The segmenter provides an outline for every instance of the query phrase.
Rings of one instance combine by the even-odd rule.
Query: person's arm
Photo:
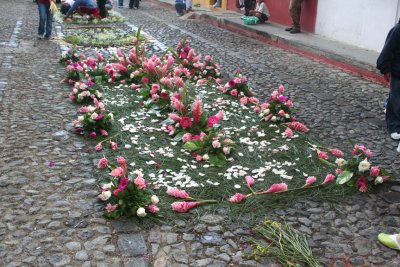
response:
[[[71,17],[74,12],[78,7],[80,5],[80,1],[75,1],[68,11],[64,19],[64,20],[70,17]]]
[[[393,58],[395,51],[399,49],[400,47],[400,24],[397,24],[389,33],[387,38],[383,49],[378,58],[377,63],[377,67],[384,76],[385,80],[388,82],[390,82],[392,70]]]

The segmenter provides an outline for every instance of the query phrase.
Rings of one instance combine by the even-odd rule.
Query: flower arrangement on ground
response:
[[[95,59],[91,57],[87,57],[87,59],[83,61],[86,66],[87,66],[86,71],[86,72],[96,84],[103,84],[107,82],[108,82],[109,77],[104,69],[104,59],[102,54],[98,52],[97,59]]]
[[[66,52],[62,54],[61,58],[59,59],[59,63],[64,64],[69,64],[77,62],[80,59],[77,52],[75,48],[75,46],[71,47],[73,48],[67,50]]]
[[[332,148],[328,149],[321,146],[310,144],[313,150],[315,150],[320,161],[329,166],[336,168],[337,180],[336,179],[337,184],[344,184],[356,188],[362,192],[366,192],[376,185],[388,181],[391,177],[387,171],[380,167],[372,164],[371,160],[372,152],[363,145],[355,145],[352,151],[352,156],[349,160],[344,159],[344,153],[340,150],[336,148]]]
[[[256,112],[259,112],[259,117],[264,121],[270,122],[278,124],[279,123],[291,122],[296,120],[293,114],[294,114],[295,110],[293,106],[293,102],[289,98],[288,96],[283,95],[284,91],[284,87],[281,85],[278,90],[273,91],[270,97],[270,101],[264,102]]]
[[[232,154],[233,149],[236,148],[236,143],[229,138],[225,138],[223,134],[215,134],[214,132],[210,132],[208,135],[204,135],[199,137],[198,139],[193,137],[190,133],[186,133],[183,139],[189,140],[185,142],[183,147],[188,150],[195,153],[194,155],[197,161],[208,161],[215,166],[220,167],[226,165],[227,161],[227,157]]]
[[[104,215],[111,218],[126,217],[145,217],[148,215],[156,216],[160,209],[156,206],[159,202],[159,198],[148,189],[149,183],[143,178],[143,174],[138,170],[134,171],[136,178],[129,178],[127,166],[125,158],[118,156],[117,161],[120,166],[113,168],[110,174],[113,177],[110,183],[104,184],[101,188],[101,192],[97,198],[104,202],[105,206],[105,211]],[[100,169],[110,164],[106,158],[101,158],[98,165]]]
[[[84,82],[80,81],[75,83],[73,89],[71,90],[69,98],[74,102],[79,104],[83,104],[92,103],[94,99],[101,100],[103,94],[100,90],[100,87],[96,84],[94,83],[90,80],[86,81],[88,82]]]
[[[253,93],[249,85],[248,86],[248,81],[247,77],[242,75],[241,72],[240,68],[237,68],[236,74],[235,74],[233,78],[228,81],[224,86],[221,86],[217,87],[217,89],[227,94],[240,98],[244,96],[249,97],[253,96]]]
[[[96,99],[93,99],[95,106],[85,106],[80,108],[79,111],[84,114],[80,116],[79,115],[77,120],[73,122],[76,131],[80,133],[85,133],[89,135],[89,137],[93,138],[99,135],[108,136],[108,131],[111,127],[113,119],[113,114],[105,111],[103,104]]]

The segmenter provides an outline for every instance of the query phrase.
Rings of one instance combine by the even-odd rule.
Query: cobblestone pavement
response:
[[[97,193],[95,180],[91,173],[93,167],[83,140],[69,131],[68,123],[73,120],[75,112],[67,97],[68,90],[59,85],[65,71],[57,62],[61,50],[55,42],[36,39],[38,14],[36,6],[29,0],[1,1],[0,22],[2,26],[0,34],[0,198],[2,203],[0,207],[0,266],[190,266],[275,266],[267,260],[256,262],[242,257],[248,248],[245,241],[250,232],[245,224],[234,223],[223,214],[202,216],[199,221],[187,222],[177,220],[173,225],[157,225],[147,231],[128,221],[110,221],[103,218],[95,200]],[[334,144],[346,150],[349,141],[371,145],[379,163],[398,175],[399,156],[395,151],[396,144],[386,137],[383,121],[383,103],[388,89],[384,87],[302,57],[203,23],[177,18],[174,12],[142,1],[139,10],[119,9],[135,25],[143,25],[145,31],[167,46],[174,46],[184,35],[191,39],[193,47],[220,59],[225,71],[230,72],[240,66],[258,92],[267,95],[280,84],[284,85],[301,110],[301,118],[328,144]],[[265,215],[273,219],[284,218],[309,237],[310,245],[326,266],[344,266],[343,259],[347,256],[355,266],[400,266],[400,257],[397,252],[387,249],[376,242],[378,232],[398,232],[400,223],[400,204],[388,204],[376,195],[354,195],[339,205],[302,201],[284,210],[274,210]]]

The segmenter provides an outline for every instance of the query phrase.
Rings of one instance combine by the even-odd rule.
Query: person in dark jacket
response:
[[[390,84],[390,90],[387,104],[386,109],[386,123],[388,132],[390,136],[393,140],[400,140],[400,20],[389,32],[384,46],[382,51],[379,56],[377,62],[377,67],[384,76],[385,80]]]

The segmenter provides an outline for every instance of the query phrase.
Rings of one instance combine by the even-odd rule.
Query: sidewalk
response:
[[[294,35],[284,31],[284,26],[268,22],[266,24],[250,25],[244,25],[241,19],[243,14],[229,10],[225,11],[217,9],[209,9],[202,7],[193,7],[193,11],[181,17],[183,19],[197,19],[234,32],[260,40],[281,48],[313,59],[317,61],[325,63],[370,80],[380,83],[386,84],[383,78],[376,69],[376,61],[379,53],[374,51],[365,49],[340,42],[315,34],[302,32],[303,33]],[[149,0],[152,2],[157,2],[164,6],[174,9],[174,0]]]

